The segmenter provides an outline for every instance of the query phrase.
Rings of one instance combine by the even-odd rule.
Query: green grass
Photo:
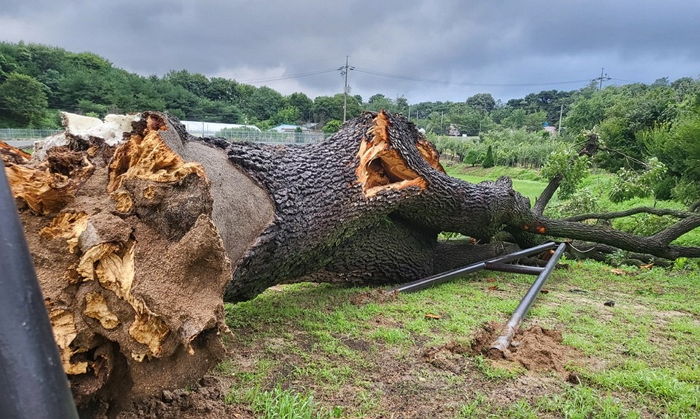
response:
[[[260,392],[256,392],[251,398],[250,402],[253,411],[257,413],[259,418],[270,419],[309,419],[322,416],[316,413],[316,408],[312,396],[308,395],[304,395],[281,389],[280,387],[275,387],[273,390]]]
[[[620,400],[604,392],[597,390],[585,385],[581,385],[568,388],[564,393],[549,397],[544,397],[537,402],[538,411],[543,412],[555,413],[566,418],[589,418],[593,417],[598,418],[635,418],[640,417],[640,413],[627,409]]]
[[[507,368],[475,353],[450,354],[446,360],[460,367],[456,370],[439,368],[423,359],[427,350],[455,342],[467,347],[485,322],[506,321],[533,280],[530,276],[490,272],[481,272],[394,299],[380,298],[378,289],[302,283],[276,287],[247,302],[226,305],[226,320],[233,333],[228,350],[238,355],[219,364],[214,372],[231,384],[225,400],[264,417],[284,417],[285,412],[298,411],[301,417],[387,417],[410,413],[425,417],[604,417],[698,417],[700,392],[700,274],[693,262],[670,269],[623,267],[624,276],[613,273],[610,266],[595,261],[563,261],[570,269],[557,269],[545,286],[550,293],[540,295],[522,327],[536,324],[561,331],[564,344],[579,350],[581,355],[565,368],[581,377],[579,385],[572,385],[556,374],[527,371],[516,365]],[[529,172],[527,183],[515,182],[515,187],[545,187]],[[513,170],[500,169],[477,174],[493,178]],[[614,299],[615,307],[604,307],[603,302]],[[427,313],[440,315],[438,320],[426,318]],[[503,388],[515,391],[503,396]]]
[[[533,278],[522,275],[483,272],[389,301],[375,299],[376,291],[366,288],[346,288],[329,285],[293,284],[267,291],[251,301],[226,305],[227,321],[233,332],[234,350],[254,354],[255,362],[243,371],[232,360],[222,362],[215,371],[232,381],[226,401],[245,406],[261,415],[263,403],[255,397],[271,398],[268,405],[289,404],[275,392],[277,385],[298,396],[301,404],[313,393],[314,414],[339,415],[344,417],[389,416],[396,408],[396,398],[405,398],[406,409],[417,409],[409,401],[428,393],[430,397],[420,403],[450,404],[454,416],[535,417],[545,415],[584,417],[694,416],[700,396],[700,344],[700,290],[697,271],[625,268],[631,275],[615,275],[607,265],[590,261],[563,261],[571,268],[556,270],[546,286],[550,293],[539,296],[524,325],[536,323],[562,331],[564,343],[580,350],[584,363],[567,367],[581,376],[583,383],[575,387],[561,380],[560,389],[544,395],[524,395],[511,403],[501,404],[496,389],[515,385],[515,381],[532,373],[519,368],[505,368],[479,355],[454,355],[453,362],[462,363],[463,371],[458,374],[437,369],[422,361],[422,351],[454,341],[466,345],[484,322],[506,320]],[[369,292],[371,303],[352,304],[353,296]],[[466,379],[479,394],[463,392]],[[615,299],[615,307],[604,307],[602,302]],[[439,320],[425,318],[426,313],[439,314]],[[585,293],[571,293],[574,288]]]
[[[507,176],[512,178],[514,189],[526,196],[534,203],[535,199],[539,196],[547,184],[546,180],[541,177],[538,172],[532,169],[528,169],[504,167],[496,167],[488,169],[484,169],[479,167],[469,168],[463,165],[450,165],[445,167],[447,173],[451,176],[473,183],[478,183],[485,180],[495,180],[502,176]]]

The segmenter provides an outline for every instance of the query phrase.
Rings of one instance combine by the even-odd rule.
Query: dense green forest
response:
[[[410,105],[404,97],[393,99],[377,93],[364,102],[359,95],[348,97],[348,116],[355,117],[363,110],[385,109],[407,115],[430,136],[444,154],[464,163],[507,166],[546,167],[567,162],[577,143],[592,132],[598,135],[603,149],[590,161],[569,167],[594,166],[619,175],[618,200],[652,194],[660,199],[697,200],[700,195],[700,80],[687,77],[672,81],[662,78],[651,84],[636,83],[599,89],[595,84],[573,91],[546,90],[502,103],[488,93],[480,93],[467,98],[464,102],[424,102]],[[318,122],[328,133],[338,129],[343,112],[343,95],[309,97],[302,92],[285,96],[268,87],[257,87],[222,78],[194,74],[184,70],[172,71],[163,76],[142,76],[117,68],[104,58],[91,53],[75,53],[45,45],[0,43],[0,127],[59,127],[58,110],[100,116],[148,109],[166,111],[182,119],[255,124],[264,129],[280,123]],[[563,126],[561,135],[551,136],[542,126]],[[445,137],[451,127],[470,137]]]

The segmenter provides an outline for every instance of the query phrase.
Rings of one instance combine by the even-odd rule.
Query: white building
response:
[[[298,129],[304,132],[309,131],[309,129],[304,126],[295,125],[287,124],[281,124],[270,129],[270,131],[281,132],[279,133],[288,132],[297,132],[297,128]]]
[[[223,129],[235,129],[255,131],[259,132],[261,131],[257,126],[252,125],[220,123],[197,121],[179,121],[185,125],[187,131],[194,136],[209,137],[217,136],[217,133]]]

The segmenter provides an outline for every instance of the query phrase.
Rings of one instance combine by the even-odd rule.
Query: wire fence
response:
[[[282,144],[301,144],[316,143],[321,141],[325,138],[325,134],[313,132],[286,132],[264,131],[246,131],[230,132],[224,130],[221,132],[203,132],[205,133],[189,132],[194,135],[225,138],[230,140],[255,142],[259,143]]]
[[[252,131],[227,132],[225,129],[223,132],[195,131],[190,133],[197,136],[220,137],[231,140],[275,144],[303,144],[316,143],[321,141],[325,138],[325,134],[314,132],[296,132]],[[64,130],[48,129],[30,129],[8,128],[0,128],[0,140],[23,143],[32,140],[42,139],[49,136],[60,133]]]
[[[19,140],[40,139],[63,132],[63,130],[59,129],[43,129],[21,128],[0,128],[0,140]]]

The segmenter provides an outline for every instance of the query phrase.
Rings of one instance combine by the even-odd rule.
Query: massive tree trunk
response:
[[[76,394],[82,399],[150,395],[164,388],[180,386],[205,372],[216,360],[221,348],[216,334],[224,328],[222,302],[250,299],[273,284],[305,280],[371,284],[404,282],[512,250],[514,244],[491,241],[505,227],[522,244],[538,234],[586,240],[666,258],[700,255],[700,249],[669,245],[675,237],[700,225],[700,213],[683,213],[679,223],[652,237],[641,237],[572,220],[551,220],[540,214],[553,192],[532,212],[529,200],[513,190],[509,178],[474,185],[446,175],[433,148],[403,116],[370,112],[345,124],[339,133],[320,143],[303,146],[263,145],[189,136],[175,119],[149,111],[131,119],[110,118],[108,122],[68,116],[66,134],[49,142],[32,158],[8,147],[0,147],[24,226],[66,370]],[[440,242],[436,238],[441,231],[462,233],[472,240]],[[81,122],[71,127],[71,117]]]

